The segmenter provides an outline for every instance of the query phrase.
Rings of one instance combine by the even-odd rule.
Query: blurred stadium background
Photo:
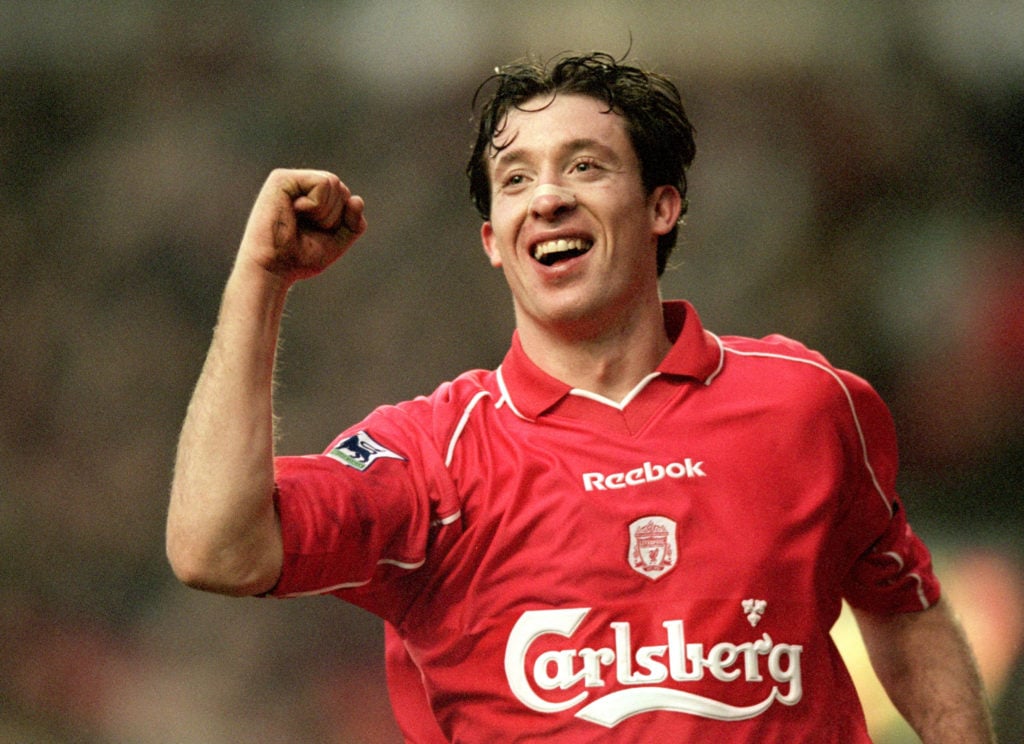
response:
[[[904,461],[901,488],[916,527],[935,546],[943,577],[975,643],[1005,741],[1024,741],[1024,580],[1022,574],[1024,511],[1024,4],[1017,2],[562,2],[24,2],[0,7],[0,741],[49,743],[396,742],[382,677],[380,629],[374,618],[330,599],[289,602],[223,599],[176,585],[164,559],[162,529],[177,430],[209,340],[221,289],[253,197],[268,170],[279,165],[334,168],[367,202],[371,230],[340,266],[293,292],[281,360],[282,453],[314,451],[375,405],[423,393],[466,368],[499,363],[513,323],[503,282],[484,260],[462,170],[471,138],[469,100],[493,66],[524,56],[597,48],[638,59],[676,78],[698,131],[698,158],[691,176],[691,211],[663,291],[695,301],[709,327],[720,333],[792,335],[874,382],[896,415]],[[880,744],[913,742],[873,687],[854,634],[845,619],[836,630],[862,682],[873,730]]]

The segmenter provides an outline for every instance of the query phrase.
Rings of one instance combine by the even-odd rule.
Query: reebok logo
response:
[[[607,474],[598,472],[584,473],[582,478],[585,491],[620,489],[658,481],[664,478],[683,479],[702,478],[706,477],[703,467],[705,461],[696,461],[686,457],[682,462],[673,462],[663,465],[644,462],[642,466],[627,471]]]

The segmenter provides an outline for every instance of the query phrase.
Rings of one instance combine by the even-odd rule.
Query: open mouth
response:
[[[533,257],[545,266],[551,266],[558,262],[580,256],[588,252],[592,246],[592,242],[581,238],[572,238],[570,239],[559,239],[538,243],[533,250]]]

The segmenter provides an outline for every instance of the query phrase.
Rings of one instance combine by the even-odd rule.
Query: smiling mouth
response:
[[[580,238],[559,239],[538,243],[533,250],[533,257],[545,266],[551,266],[560,261],[578,257],[588,252],[592,246],[593,242]]]

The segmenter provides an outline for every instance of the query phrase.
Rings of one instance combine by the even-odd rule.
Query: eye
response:
[[[573,163],[571,169],[572,173],[587,173],[595,171],[599,169],[597,162],[589,158],[587,159],[581,159]]]
[[[523,172],[513,172],[504,176],[500,183],[501,189],[508,191],[516,191],[526,183],[527,177]]]

